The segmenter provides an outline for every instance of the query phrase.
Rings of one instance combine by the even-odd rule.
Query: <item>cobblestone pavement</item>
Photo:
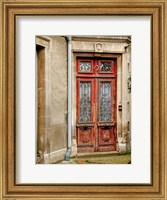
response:
[[[97,156],[91,157],[93,156],[80,157],[72,158],[68,161],[66,161],[64,160],[56,164],[130,164],[131,162],[131,155],[127,154],[125,155],[111,155]]]

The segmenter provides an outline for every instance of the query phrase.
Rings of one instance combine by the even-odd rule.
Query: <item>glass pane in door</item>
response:
[[[107,121],[111,121],[111,82],[100,82],[100,121],[107,122]]]
[[[91,82],[87,82],[89,81],[85,82],[80,82],[80,122],[90,122],[91,120]]]

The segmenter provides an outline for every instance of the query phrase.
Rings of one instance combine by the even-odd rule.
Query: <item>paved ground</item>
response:
[[[65,161],[65,160],[58,163],[56,164],[130,164],[131,162],[131,156],[130,154],[122,155],[116,154],[118,155],[107,154],[109,155],[91,156],[86,156],[82,157],[72,158],[68,161]]]

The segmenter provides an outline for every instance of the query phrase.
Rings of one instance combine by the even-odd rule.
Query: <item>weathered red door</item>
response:
[[[116,60],[112,59],[94,59],[78,58],[77,61],[76,71],[77,77],[76,75],[77,103],[77,120],[76,124],[77,136],[77,140],[78,152],[103,152],[112,151],[116,150],[116,97]]]

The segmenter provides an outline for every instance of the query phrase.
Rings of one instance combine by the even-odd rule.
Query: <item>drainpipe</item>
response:
[[[71,51],[72,47],[71,40],[71,36],[67,36],[65,37],[66,39],[68,44],[67,49],[68,47],[68,114],[67,112],[68,116],[68,141],[67,145],[68,145],[66,153],[65,160],[69,160],[70,159],[71,149],[71,139],[72,139],[71,137],[72,133],[71,135],[72,119],[71,107],[72,105],[72,93],[71,89],[72,83],[71,76],[72,72],[71,61]]]

